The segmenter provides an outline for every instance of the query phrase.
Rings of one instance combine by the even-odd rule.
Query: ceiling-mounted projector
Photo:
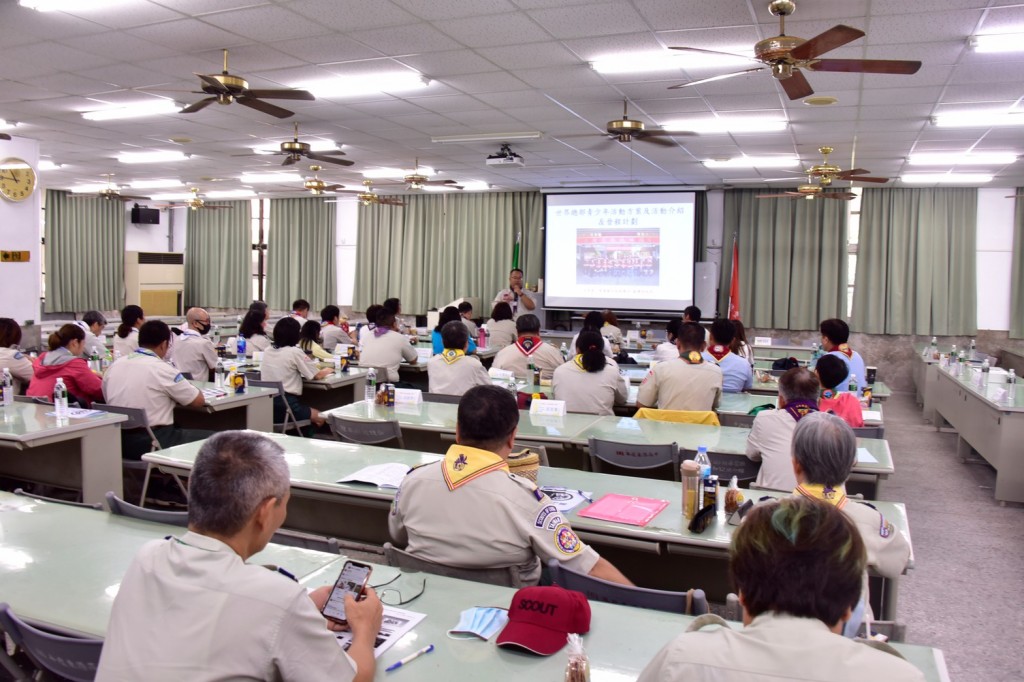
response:
[[[522,156],[512,151],[508,143],[502,145],[498,153],[488,156],[486,160],[486,165],[496,166],[525,167],[525,161]]]

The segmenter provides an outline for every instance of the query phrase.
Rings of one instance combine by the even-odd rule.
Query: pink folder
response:
[[[579,516],[644,527],[659,514],[670,502],[652,498],[634,497],[618,494],[607,494],[586,508],[578,512]]]

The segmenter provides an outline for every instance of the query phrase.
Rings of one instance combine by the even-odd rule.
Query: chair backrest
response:
[[[720,426],[719,415],[712,411],[665,410],[652,408],[640,408],[633,416],[637,419],[647,419],[680,423],[702,424]]]
[[[415,556],[401,549],[395,547],[389,542],[385,542],[383,547],[386,560],[389,566],[396,567],[403,570],[425,572],[443,576],[508,587],[519,588],[524,586],[518,567],[512,566],[482,569],[460,568],[435,563]]]
[[[247,376],[248,384],[254,387],[268,388],[276,390],[279,396],[284,400],[285,394],[283,387],[283,382],[275,381],[267,381],[259,379],[248,379]]]
[[[37,666],[74,682],[91,682],[95,677],[104,640],[67,637],[48,633],[29,624],[17,617],[6,603],[0,603],[0,626],[17,645],[21,647]]]
[[[677,443],[663,444],[625,443],[589,438],[588,447],[592,470],[599,473],[607,468],[603,464],[609,464],[626,470],[645,471],[668,466],[672,468],[671,480],[680,481],[680,454]]]
[[[111,413],[125,415],[129,420],[120,423],[121,428],[126,429],[145,428],[149,428],[148,419],[145,410],[141,408],[137,408],[117,406],[100,402],[96,402],[91,406],[95,409]]]
[[[461,400],[462,396],[456,395],[436,393],[425,392],[421,394],[424,402],[428,402],[454,404],[458,404]]]
[[[192,373],[190,372],[180,372],[181,376],[185,379],[190,381],[194,378]]]
[[[328,424],[332,432],[339,441],[363,444],[378,444],[395,440],[400,448],[404,448],[404,442],[400,426],[397,421],[362,421],[349,419],[332,413],[325,413]]]
[[[37,396],[33,397],[34,396],[15,395],[13,399],[15,402],[32,403],[46,405],[53,405],[53,402],[46,399],[46,398]]]
[[[700,615],[710,612],[704,590],[694,589],[687,592],[675,592],[623,585],[577,572],[566,566],[556,559],[549,559],[547,565],[553,583],[566,589],[582,592],[591,600],[690,615]]]
[[[712,474],[719,476],[719,483],[723,490],[727,487],[732,477],[736,475],[739,485],[746,487],[755,480],[761,466],[761,462],[752,461],[744,455],[718,453],[709,451],[708,456],[710,461]],[[694,459],[697,451],[690,451],[684,450],[681,454],[681,459]]]
[[[274,424],[275,429],[281,433],[285,433],[290,430],[295,430],[300,437],[306,435],[302,427],[310,425],[308,421],[299,421],[293,411],[286,397],[285,391],[283,387],[283,382],[275,381],[265,381],[258,378],[252,379],[247,377],[250,386],[262,388],[269,388],[277,391],[277,397],[283,405],[285,413],[283,422]]]
[[[718,413],[718,418],[721,426],[730,427],[751,428],[756,415],[745,414],[725,413]]]
[[[881,425],[875,426],[866,426],[853,428],[854,433],[857,437],[861,438],[884,439],[885,428]]]
[[[285,529],[279,529],[271,538],[270,543],[319,551],[336,555],[341,553],[339,541],[334,538]]]
[[[17,495],[51,503],[97,510],[102,509],[102,505],[98,503],[89,503],[65,500],[44,496],[28,492],[21,488],[17,488],[12,492]]]
[[[147,509],[130,503],[118,497],[112,492],[108,491],[105,496],[111,513],[127,517],[182,527],[188,527],[188,514],[184,511],[171,511]]]
[[[540,466],[550,466],[546,446],[542,444],[528,441],[523,441],[516,439],[513,444],[512,452],[519,452],[524,449],[528,449],[538,455]]]

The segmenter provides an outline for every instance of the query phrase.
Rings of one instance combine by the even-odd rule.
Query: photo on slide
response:
[[[657,286],[660,282],[660,230],[656,228],[648,229],[615,229],[595,228],[578,230],[576,234],[576,281],[581,284],[623,286]]]

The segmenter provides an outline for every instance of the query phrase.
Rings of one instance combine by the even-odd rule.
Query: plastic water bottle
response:
[[[53,397],[56,415],[57,419],[66,419],[68,416],[68,393],[62,377],[58,377],[54,388]]]
[[[341,373],[342,363],[342,358],[340,346],[336,345],[333,354],[333,362],[336,375]]]
[[[89,363],[90,369],[96,372],[102,372],[101,362],[98,354],[94,351],[90,356]]]
[[[848,391],[854,394],[858,394],[859,386],[857,380],[856,374],[850,374],[850,380],[848,386]]]
[[[9,406],[13,403],[13,393],[14,395],[13,378],[8,368],[3,368],[2,381],[0,381],[0,392],[2,392],[2,397],[0,397],[0,405],[5,408]]]
[[[530,382],[532,387],[536,388],[540,386],[540,373],[536,366],[534,362],[530,361],[529,366],[528,365]]]
[[[561,342],[560,351],[564,361],[568,361],[569,355],[567,344],[565,342]]]
[[[966,372],[967,364],[967,356],[966,351],[960,351],[958,358],[958,365],[957,376],[964,377]]]
[[[224,387],[225,373],[225,365],[222,359],[218,359],[215,368],[215,386],[219,389]]]
[[[237,339],[237,343],[236,345],[237,351],[236,355],[238,363],[244,363],[246,355],[246,343],[245,338],[239,335]]]
[[[976,350],[976,343],[975,339],[971,339],[969,346],[968,360],[973,361],[975,356]]]
[[[374,404],[376,396],[376,382],[377,380],[375,368],[370,368],[367,373],[364,395],[364,400],[371,405]]]
[[[1015,396],[1017,379],[1014,368],[1008,369],[1007,382],[1007,395],[1008,399],[1011,403],[1015,400]]]
[[[982,362],[980,373],[981,371],[980,383],[983,388],[988,386],[989,382],[990,372],[990,364],[987,358]]]
[[[518,392],[518,388],[514,376],[508,378],[506,386],[507,390],[514,396],[516,396]]]
[[[708,455],[708,447],[703,445],[698,447],[694,460],[700,467],[700,477],[702,481],[711,474],[711,464]]]

